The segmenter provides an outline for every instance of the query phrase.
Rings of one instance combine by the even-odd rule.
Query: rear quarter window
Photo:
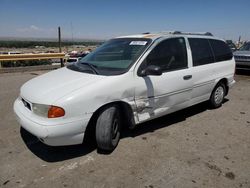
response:
[[[209,39],[209,41],[211,45],[215,58],[216,63],[217,62],[231,60],[233,56],[232,53],[231,49],[230,49],[226,43],[220,40]]]

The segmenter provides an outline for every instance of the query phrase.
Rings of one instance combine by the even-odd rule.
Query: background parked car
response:
[[[68,65],[79,61],[80,57],[69,57],[66,62],[66,65]]]
[[[236,68],[239,69],[250,69],[250,42],[245,43],[239,50],[238,50],[234,52],[234,56],[236,63]]]
[[[231,50],[232,50],[232,52],[236,51],[237,49],[236,45],[231,41],[233,40],[226,40],[226,42]]]
[[[74,51],[70,53],[69,56],[69,57],[66,61],[66,65],[72,64],[77,62],[82,58],[84,57],[89,53],[91,52],[81,52],[79,53],[75,51]]]

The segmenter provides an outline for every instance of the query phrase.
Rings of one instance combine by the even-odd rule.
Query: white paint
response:
[[[69,163],[71,164],[61,166],[58,170],[61,171],[70,170],[74,169],[78,167],[78,163],[76,162],[72,162],[74,163]]]
[[[79,162],[80,167],[81,166],[86,164],[92,161],[94,161],[94,158],[91,156],[87,156],[87,158],[82,161]]]
[[[85,157],[87,158],[82,158],[85,160],[78,162],[73,162],[69,164],[66,164],[58,168],[59,171],[63,171],[72,170],[79,167],[80,166],[86,165],[87,164],[92,161],[94,161],[94,158],[90,156]]]

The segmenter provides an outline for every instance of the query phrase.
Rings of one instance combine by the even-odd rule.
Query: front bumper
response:
[[[35,136],[44,143],[48,145],[55,146],[71,145],[80,144],[83,142],[84,134],[86,128],[88,123],[89,119],[82,119],[64,123],[59,123],[61,124],[56,123],[52,124],[49,118],[47,124],[43,121],[39,122],[34,116],[32,112],[30,112],[27,108],[26,109],[21,101],[22,100],[17,99],[14,104],[14,111],[16,115],[16,117],[20,125],[26,130]]]

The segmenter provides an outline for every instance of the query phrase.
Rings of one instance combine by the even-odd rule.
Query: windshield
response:
[[[246,43],[238,50],[243,51],[250,51],[250,43]]]
[[[108,41],[98,48],[93,52],[82,58],[78,62],[68,66],[69,69],[77,71],[91,73],[95,74],[97,73],[101,75],[116,75],[124,73],[128,71],[128,70],[138,58],[142,54],[146,48],[151,42],[151,39],[139,38],[120,38],[114,39]]]

